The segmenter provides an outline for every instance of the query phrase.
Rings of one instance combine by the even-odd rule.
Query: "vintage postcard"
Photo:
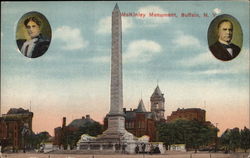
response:
[[[92,1],[82,2],[78,1],[48,2],[1,2],[1,126],[0,139],[3,152],[12,152],[45,150],[43,145],[49,142],[54,146],[48,147],[56,151],[65,150],[120,150],[127,153],[138,153],[155,150],[164,153],[171,150],[194,150],[211,148],[228,151],[240,151],[245,149],[244,145],[235,147],[227,146],[223,141],[226,134],[235,131],[242,136],[244,131],[249,131],[250,122],[249,83],[249,0],[240,1],[120,1],[96,2]],[[42,135],[49,136],[47,140],[35,142],[36,138]],[[181,137],[170,133],[179,133],[175,127],[180,127]],[[209,132],[214,131],[214,135],[203,135],[205,131]],[[190,135],[194,130],[200,134],[201,138],[197,135]],[[163,142],[156,145],[148,142]],[[91,123],[97,123],[94,129]],[[194,125],[199,129],[204,130],[195,130]]]

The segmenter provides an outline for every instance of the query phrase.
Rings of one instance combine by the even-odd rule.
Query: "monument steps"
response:
[[[45,154],[84,154],[93,155],[91,154],[96,155],[108,155],[113,154],[111,155],[118,154],[122,154],[122,151],[105,150],[104,150],[56,150],[52,151]]]

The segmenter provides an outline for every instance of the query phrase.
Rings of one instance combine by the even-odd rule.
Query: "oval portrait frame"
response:
[[[16,40],[17,46],[21,54],[26,57],[31,58],[36,58],[41,56],[45,54],[50,46],[52,35],[51,27],[47,19],[44,15],[39,12],[35,11],[30,11],[32,12],[25,13],[19,20],[16,27]],[[25,21],[33,21],[33,20],[37,21],[34,23],[39,23],[40,33],[38,37],[32,38],[31,37],[28,33],[27,29],[25,25]]]
[[[208,29],[207,36],[208,45],[211,53],[213,54],[213,56],[219,60],[224,61],[228,61],[232,60],[239,55],[240,52],[243,44],[243,34],[242,29],[240,24],[236,18],[228,14],[221,14],[223,15],[216,16],[211,22]],[[230,54],[227,53],[225,49],[219,51],[220,46],[213,47],[218,43],[218,26],[221,21],[225,21],[224,20],[230,21],[233,25],[233,33],[231,43],[231,44],[236,47],[233,47],[233,51],[234,49],[234,48],[238,51],[235,51],[235,55],[229,56]],[[225,57],[224,55],[223,53],[225,53]]]

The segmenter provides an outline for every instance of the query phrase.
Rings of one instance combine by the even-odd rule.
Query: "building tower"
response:
[[[153,113],[154,117],[154,119],[158,121],[163,120],[165,120],[164,114],[165,110],[165,100],[164,95],[161,91],[158,85],[157,86],[154,91],[152,95],[151,96],[150,100],[151,104],[151,112]]]
[[[138,112],[147,112],[142,99],[141,99],[136,110]]]

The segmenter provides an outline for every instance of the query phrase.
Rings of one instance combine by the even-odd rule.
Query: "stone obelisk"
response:
[[[122,71],[122,28],[121,13],[117,4],[116,4],[114,9],[112,13],[112,44],[111,63],[111,80],[110,99],[110,110],[109,114],[110,116],[115,115],[123,115],[123,90]]]
[[[112,43],[111,64],[111,82],[110,89],[110,110],[108,114],[107,113],[108,121],[108,128],[103,134],[100,138],[103,140],[106,139],[109,141],[119,142],[123,140],[130,140],[134,139],[133,135],[125,130],[125,117],[123,111],[123,91],[122,70],[122,24],[121,13],[117,4],[116,4],[112,13]]]
[[[125,116],[123,110],[123,92],[122,69],[122,24],[121,13],[117,4],[116,4],[113,10],[112,15],[112,40],[111,63],[111,73],[110,96],[110,110],[107,115],[108,119],[108,126],[107,130],[103,132],[103,134],[94,139],[90,140],[90,138],[86,138],[78,140],[78,149],[89,149],[94,148],[100,146],[99,150],[111,150],[109,149],[117,150],[115,147],[120,145],[124,147],[126,152],[130,153],[134,153],[137,142],[138,144],[138,139],[135,137],[125,129]]]

